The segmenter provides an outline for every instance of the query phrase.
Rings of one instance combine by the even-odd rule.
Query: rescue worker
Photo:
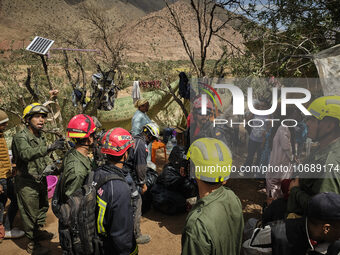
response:
[[[92,117],[84,114],[80,114],[73,117],[69,122],[67,128],[67,137],[70,138],[75,145],[75,147],[68,151],[63,161],[63,172],[61,176],[61,185],[62,203],[66,203],[69,197],[76,191],[84,185],[85,180],[92,168],[93,163],[89,156],[92,147],[94,143],[94,138],[96,127]]]
[[[157,124],[153,123],[149,123],[144,126],[141,133],[134,137],[135,143],[134,141],[133,152],[130,153],[128,165],[130,169],[131,174],[137,186],[139,193],[138,199],[134,203],[134,217],[135,233],[136,239],[138,244],[143,244],[148,243],[152,238],[148,235],[142,235],[140,227],[140,221],[142,210],[142,199],[141,195],[147,191],[146,178],[147,162],[148,148],[148,144],[152,143],[155,140],[159,139],[159,128]]]
[[[209,100],[207,100],[207,111],[205,115],[202,114],[202,99],[203,98],[199,97],[194,100],[193,105],[192,113],[188,117],[187,122],[186,139],[186,151],[194,141],[200,138],[209,137],[218,139],[224,141],[226,144],[231,145],[233,134],[234,131],[226,125],[216,125],[214,128],[212,120],[214,116],[214,110],[212,102]]]
[[[97,192],[97,207],[96,212],[97,222],[97,231],[103,242],[104,250],[104,254],[111,254],[115,255],[126,254],[138,254],[138,249],[134,233],[133,209],[131,202],[131,194],[129,185],[126,180],[126,174],[122,167],[128,156],[128,150],[133,144],[133,139],[131,135],[127,130],[120,128],[115,128],[107,131],[102,140],[102,147],[101,152],[106,155],[107,162],[95,171],[94,179],[97,183],[109,176],[116,175],[117,179],[110,180],[100,187]]]
[[[17,174],[15,178],[15,187],[17,194],[18,205],[21,216],[23,227],[25,234],[29,240],[27,247],[27,253],[47,254],[49,250],[45,247],[40,246],[39,240],[50,239],[55,238],[55,234],[40,230],[46,222],[46,213],[49,207],[47,189],[47,182],[44,174],[44,170],[49,168],[50,159],[48,156],[49,153],[55,150],[64,148],[64,139],[60,138],[48,147],[44,136],[41,132],[45,124],[46,118],[49,111],[47,108],[39,103],[32,103],[25,108],[23,112],[23,116],[26,127],[21,131],[16,134],[13,138],[12,147],[13,158],[17,169]]]
[[[14,174],[12,171],[12,167],[10,158],[5,138],[4,133],[7,127],[9,119],[5,111],[0,110],[0,244],[4,238],[18,238],[24,236],[24,231],[14,228],[13,227],[13,222],[15,217],[18,210],[16,195],[14,189],[14,181],[13,183]],[[4,213],[6,205],[8,198],[11,200],[10,205],[7,211],[6,217],[4,217]]]
[[[319,148],[309,156],[302,166],[306,166],[301,174],[301,178],[297,178],[291,181],[289,191],[290,189],[287,207],[288,213],[293,213],[288,217],[296,217],[293,215],[305,215],[308,203],[311,197],[319,193],[326,192],[332,192],[340,194],[340,121],[340,96],[324,96],[316,99],[311,103],[308,109],[311,114],[307,122],[308,130],[307,136],[314,141],[319,143]],[[322,167],[322,171],[308,171],[319,166]]]
[[[185,226],[182,235],[182,255],[197,254],[231,254],[235,255],[240,254],[240,250],[242,241],[243,225],[243,219],[241,202],[235,194],[228,188],[224,186],[230,175],[230,168],[232,164],[232,155],[225,143],[214,138],[200,138],[191,145],[187,154],[187,159],[190,160],[190,169],[192,176],[194,175],[197,181],[199,194],[200,198],[187,216]],[[207,170],[212,167],[215,167],[215,171]]]
[[[63,171],[60,177],[61,199],[61,203],[66,203],[69,198],[72,194],[83,186],[88,175],[92,169],[92,161],[89,157],[94,140],[94,136],[96,129],[93,119],[89,116],[84,114],[80,114],[73,117],[69,122],[67,128],[67,137],[71,139],[75,146],[70,150],[66,154],[63,161]],[[66,238],[64,233],[68,231],[68,227],[64,225],[60,220],[58,225],[60,244],[64,255],[73,254]]]

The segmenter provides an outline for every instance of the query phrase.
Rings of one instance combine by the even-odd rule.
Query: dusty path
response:
[[[186,214],[181,214],[173,216],[165,215],[152,209],[142,216],[141,225],[142,233],[149,234],[152,238],[151,242],[145,245],[139,245],[139,254],[144,255],[173,255],[180,254],[181,248],[181,233],[185,222]],[[263,187],[264,182],[259,180],[241,179],[231,179],[227,184],[241,200],[243,208],[243,213],[245,220],[249,219],[251,217],[259,217],[262,209],[262,205],[266,196],[258,191]],[[25,249],[27,242],[26,238],[21,239],[13,240],[5,240],[0,245],[0,250],[2,255],[28,255]],[[51,232],[57,233],[58,225],[57,219],[54,215],[51,210],[49,210],[45,229]],[[47,241],[43,242],[43,245],[50,248],[52,255],[61,254],[61,249],[59,245],[59,239],[57,238],[49,242]],[[162,153],[156,153],[159,160],[157,163],[157,171],[160,172],[162,167],[165,163]],[[16,219],[16,224],[20,224],[19,214]],[[236,157],[234,163],[242,161]]]
[[[139,254],[143,255],[150,254],[160,254],[169,255],[180,254],[181,232],[186,218],[186,214],[182,214],[173,216],[167,216],[152,209],[143,216],[141,223],[142,232],[151,235],[152,239],[149,244],[139,246]],[[243,205],[244,216],[246,220],[251,217],[258,216],[261,210],[261,206],[264,200],[264,195],[258,192],[260,181],[252,180],[231,180],[228,185],[239,197]],[[1,254],[6,255],[27,255],[25,248],[27,242],[24,237],[23,239],[11,240],[4,240],[0,246]],[[58,223],[56,218],[49,209],[48,213],[46,229],[52,232],[57,232]],[[61,250],[58,241],[59,241],[58,237],[50,242],[42,243],[52,250],[52,255],[57,254],[61,254]],[[20,222],[20,217],[17,217],[16,222]]]

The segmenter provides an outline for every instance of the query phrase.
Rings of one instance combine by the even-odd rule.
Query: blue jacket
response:
[[[96,225],[98,233],[102,238],[104,245],[104,254],[124,255],[131,254],[139,254],[134,235],[133,211],[131,203],[131,193],[130,188],[126,181],[120,180],[111,180],[103,185],[97,192]],[[108,175],[115,174],[125,179],[122,170],[112,165],[105,165],[105,166],[98,168],[95,173],[94,180],[96,182]]]

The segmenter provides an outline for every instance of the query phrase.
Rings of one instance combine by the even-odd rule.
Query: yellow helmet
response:
[[[190,159],[194,165],[190,167],[195,167],[195,177],[203,181],[210,182],[222,182],[228,179],[230,175],[232,163],[232,155],[230,150],[227,145],[223,142],[217,139],[213,138],[200,138],[192,143],[188,151],[187,155],[187,159]]]
[[[340,122],[340,96],[324,96],[316,99],[311,103],[308,109],[309,112],[315,117],[320,120],[327,116],[335,118],[339,120]]]
[[[34,114],[40,113],[41,114],[46,114],[46,116],[49,112],[48,108],[43,105],[39,103],[32,103],[25,108],[23,112],[23,116],[24,120],[25,118],[30,116]]]

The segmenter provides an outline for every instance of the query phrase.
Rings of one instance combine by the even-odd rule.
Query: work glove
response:
[[[54,142],[54,143],[49,146],[48,147],[47,151],[50,152],[55,150],[60,149],[60,150],[64,148],[65,144],[65,139],[63,138],[59,138],[59,139]]]

